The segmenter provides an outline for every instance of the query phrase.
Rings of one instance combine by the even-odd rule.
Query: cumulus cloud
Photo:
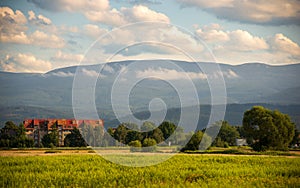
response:
[[[292,40],[285,36],[281,33],[280,33],[278,34],[277,34],[271,38],[270,38],[269,42],[273,51],[279,51],[283,52],[288,53],[294,56],[300,56],[300,48],[298,44],[292,41]]]
[[[97,38],[104,34],[108,32],[108,30],[107,29],[103,29],[98,26],[99,25],[88,24],[86,25],[84,25],[83,30],[83,34],[84,34],[92,38]]]
[[[0,33],[1,31],[0,40],[2,42],[24,44],[41,46],[47,48],[62,48],[65,44],[64,40],[60,37],[54,34],[48,34],[42,31],[37,30],[32,33],[28,33],[28,29],[26,25],[27,23],[27,19],[21,11],[17,10],[14,12],[11,8],[7,7],[0,7]],[[29,11],[29,20],[38,24],[48,25],[51,24],[51,20],[41,15],[35,16],[35,13],[33,11]]]
[[[230,49],[238,50],[243,51],[248,51],[259,50],[268,49],[268,46],[266,42],[263,38],[251,35],[249,32],[242,30],[236,30],[228,33],[230,39],[225,45],[230,47]]]
[[[153,21],[164,22],[169,23],[170,21],[169,19],[165,14],[154,11],[145,6],[141,5],[137,5],[131,8],[121,8],[121,12],[122,12],[125,18],[127,18],[128,21],[133,22],[149,21]]]
[[[154,56],[156,57],[162,57],[159,55],[169,55],[169,58],[177,57],[178,55],[187,57],[185,53],[206,57],[201,53],[204,48],[201,42],[196,40],[191,34],[181,30],[177,28],[164,23],[152,23],[144,24],[139,24],[124,28],[115,30],[105,37],[98,41],[97,46],[98,49],[103,49],[105,54],[115,54],[115,56],[120,55],[127,58],[133,57],[139,58],[138,55],[143,54],[152,54],[152,60]]]
[[[228,33],[222,30],[221,26],[218,24],[212,24],[208,26],[204,26],[203,28],[197,28],[196,33],[200,38],[206,42],[221,42],[228,41],[229,39]]]
[[[298,63],[300,59],[300,49],[299,45],[287,37],[280,33],[269,37],[263,38],[252,34],[247,31],[243,30],[235,30],[231,31],[225,30],[220,25],[216,24],[211,24],[211,25],[200,27],[195,26],[195,34],[199,36],[204,42],[206,42],[219,62],[221,62],[233,64],[237,64],[251,62],[262,62],[270,64]]]
[[[156,21],[169,22],[169,18],[165,14],[154,11],[143,5],[135,5],[134,7],[130,8],[121,7],[120,10],[115,9],[110,7],[108,0],[97,0],[91,1],[79,0],[75,1],[67,0],[55,0],[51,1],[41,0],[27,0],[40,8],[52,11],[60,11],[79,12],[83,14],[86,18],[92,21],[97,22],[103,23],[109,25],[118,26],[134,22],[141,21]]]
[[[51,1],[45,0],[26,0],[36,5],[37,7],[48,10],[53,11],[57,11],[55,12],[62,11],[69,11],[71,12],[81,10],[85,11],[88,10],[104,10],[109,8],[109,1],[107,0],[95,0],[91,1],[79,0],[75,1],[69,0],[55,0]]]
[[[28,43],[29,41],[25,33],[27,29],[26,25],[27,21],[26,17],[24,15],[21,11],[17,10],[14,12],[11,8],[7,7],[0,7],[0,33],[1,33],[0,37],[0,41],[5,42],[16,42],[24,44]]]
[[[60,48],[64,47],[65,43],[64,39],[54,34],[48,34],[42,31],[36,30],[36,31],[29,36],[29,37],[31,44],[32,44],[44,47],[51,48]]]
[[[52,68],[52,64],[48,61],[46,61],[39,59],[32,55],[19,53],[19,54],[12,56],[7,55],[4,59],[0,60],[0,66],[3,71],[12,72],[35,72],[40,73],[48,71]]]
[[[36,24],[47,25],[51,25],[52,23],[52,21],[48,18],[42,15],[41,14],[36,17],[34,12],[32,11],[28,11],[29,18],[28,16],[29,21],[30,21]]]
[[[195,32],[201,39],[208,43],[218,44],[213,47],[213,48],[219,50],[225,48],[228,50],[242,51],[246,51],[263,50],[270,48],[269,47],[267,43],[263,38],[256,36],[254,36],[248,32],[243,30],[225,31],[222,28],[222,27],[217,24],[213,24],[210,26],[205,26],[202,28],[198,28]]]
[[[168,69],[162,68],[154,69],[150,68],[143,71],[137,71],[136,73],[136,77],[139,78],[150,78],[166,80],[182,80],[195,79],[199,79],[203,80],[207,78],[207,76],[206,75],[202,73],[190,72],[183,72],[172,69]]]
[[[300,11],[299,13],[300,5],[300,0],[260,0],[252,1],[230,0],[211,1],[201,0],[177,0],[177,2],[181,3],[183,7],[190,6],[194,6],[213,14],[222,19],[224,19],[248,23],[261,24],[282,25],[295,24],[299,25],[300,21]]]

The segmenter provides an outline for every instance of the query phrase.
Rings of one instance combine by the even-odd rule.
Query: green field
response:
[[[143,167],[127,167],[118,165],[107,161],[100,156],[89,154],[83,154],[79,155],[27,156],[16,156],[0,157],[0,186],[3,187],[200,187],[286,187],[299,187],[300,183],[300,159],[299,157],[251,156],[234,156],[196,155],[179,154],[164,162],[155,166]],[[142,160],[153,157],[149,155],[124,155],[122,159],[127,160],[137,159]]]

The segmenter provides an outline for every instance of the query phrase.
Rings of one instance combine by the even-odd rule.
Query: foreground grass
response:
[[[0,157],[0,186],[3,187],[102,187],[212,187],[296,187],[300,186],[300,158],[272,157],[248,156],[217,156],[195,155],[177,155],[169,160],[158,165],[138,168],[121,166],[107,161],[97,155],[84,155],[50,156],[44,156]],[[125,155],[123,160],[144,160],[154,156],[140,155],[133,156]]]

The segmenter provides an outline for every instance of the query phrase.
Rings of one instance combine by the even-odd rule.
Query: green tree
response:
[[[9,122],[6,122],[4,127],[1,129],[0,134],[0,147],[19,147],[17,148],[24,147],[33,147],[33,143],[34,143],[33,139],[27,138],[25,128],[23,124],[21,124],[18,126],[17,126],[11,121],[7,121]]]
[[[162,143],[160,142],[164,141],[163,132],[158,128],[157,128],[153,130],[148,133],[148,138],[151,138],[155,140],[157,144],[158,143]]]
[[[240,137],[239,132],[238,132],[236,127],[232,126],[226,121],[219,121],[214,124],[220,128],[219,132],[215,140],[212,145],[218,146],[219,147],[223,147],[227,145],[233,146],[236,145],[236,139]]]
[[[125,144],[127,144],[131,142],[132,141],[139,140],[140,142],[143,138],[142,134],[140,132],[132,130],[128,130],[125,138]]]
[[[139,126],[137,124],[128,122],[127,123],[123,123],[123,124],[126,128],[130,130],[134,130],[139,131]]]
[[[103,140],[102,145],[103,146],[107,147],[108,146],[114,146],[116,145],[116,141],[113,136],[114,132],[113,134],[113,130],[114,129],[110,128],[106,131],[108,132],[104,132]]]
[[[201,131],[197,131],[197,132],[193,134],[193,135],[189,141],[186,145],[182,150],[182,151],[189,150],[199,150],[199,146],[203,136],[203,132]]]
[[[145,121],[141,126],[141,128],[140,128],[142,132],[149,132],[155,129],[156,127],[154,123],[149,121]]]
[[[255,106],[249,110],[244,113],[243,124],[243,128],[245,131],[247,142],[251,145],[253,149],[257,151],[261,151],[270,149],[275,150],[286,150],[292,140],[295,133],[295,125],[291,121],[289,115],[283,114],[276,110],[272,111],[261,106]]]
[[[183,127],[178,126],[170,138],[170,141],[173,141],[171,142],[177,145],[179,144],[179,145],[184,143],[186,140],[186,133],[185,135]]]
[[[292,147],[297,146],[295,147],[299,147],[300,145],[300,131],[297,129],[295,129],[295,133],[293,139],[291,143]]]
[[[75,127],[72,131],[71,129],[71,133],[66,136],[64,140],[64,146],[69,147],[86,147],[87,145],[79,130]]]
[[[42,141],[43,146],[46,147],[58,146],[59,141],[58,134],[57,130],[55,126],[53,126],[51,132],[43,136]]]
[[[122,124],[118,126],[114,132],[114,133],[113,137],[120,142],[124,144],[126,143],[126,137],[128,130],[128,128],[123,124]]]
[[[176,125],[171,122],[167,121],[165,121],[161,123],[158,128],[162,131],[164,139],[165,140],[169,138],[174,132],[176,128]]]

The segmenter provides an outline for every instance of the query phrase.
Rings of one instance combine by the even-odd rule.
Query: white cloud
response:
[[[247,31],[241,30],[227,31],[223,29],[220,25],[216,24],[200,27],[195,27],[196,30],[195,33],[197,35],[206,42],[219,62],[227,63],[232,64],[238,64],[250,62],[261,62],[269,64],[275,64],[298,63],[300,60],[300,49],[299,45],[287,37],[282,34],[275,34],[274,36],[270,37],[263,38],[258,36],[253,35]]]
[[[207,78],[207,76],[206,75],[202,73],[188,72],[182,72],[172,69],[158,68],[160,69],[153,69],[149,68],[149,69],[142,71],[137,71],[136,73],[136,77],[139,78],[152,78],[166,80],[180,80],[195,79],[199,79],[203,80]]]
[[[58,36],[54,34],[48,34],[42,31],[37,30],[29,36],[31,44],[32,44],[48,48],[61,48],[65,46],[65,41],[61,38]]]
[[[29,21],[30,21],[36,24],[49,25],[53,24],[52,23],[52,21],[48,18],[42,15],[39,15],[36,17],[34,12],[32,10],[28,11],[29,18],[28,16]]]
[[[84,12],[84,15],[90,20],[96,22],[100,22],[109,25],[118,26],[126,24],[127,22],[121,13],[116,9],[110,9],[112,10],[94,11],[88,11]]]
[[[11,8],[7,7],[0,7],[0,33],[1,33],[0,37],[0,41],[3,42],[16,42],[20,43],[25,44],[29,42],[25,33],[27,29],[26,25],[27,21],[26,17],[24,15],[21,11],[17,10],[14,12]]]
[[[223,76],[230,79],[231,78],[238,78],[239,76],[232,70],[230,69],[226,71],[222,71]]]
[[[78,63],[82,60],[84,56],[81,54],[73,54],[63,53],[63,52],[59,50],[53,58],[50,59],[54,61],[59,61],[72,62],[76,64],[76,62]]]
[[[206,42],[219,42],[228,41],[229,39],[228,33],[227,33],[221,29],[223,28],[218,24],[210,24],[212,25],[205,26],[202,28],[197,29],[196,32],[197,35]]]
[[[73,77],[74,75],[74,74],[70,72],[66,72],[61,71],[57,72],[51,73],[51,75],[59,77]]]
[[[105,64],[102,70],[107,72],[110,73],[114,73],[114,69],[110,66],[107,64]]]
[[[242,30],[236,30],[228,33],[230,40],[225,44],[226,48],[227,46],[231,49],[233,49],[239,51],[246,51],[259,50],[268,49],[268,45],[264,39],[256,36],[251,35],[249,32]]]
[[[245,0],[247,1],[235,0],[207,1],[206,0],[176,0],[184,6],[194,6],[216,15],[217,17],[225,19],[243,22],[259,24],[276,24],[280,25],[295,24],[300,24],[300,1],[296,0],[257,0],[253,1]]]
[[[84,25],[83,30],[83,34],[88,35],[88,36],[93,38],[97,38],[104,34],[108,32],[108,30],[107,29],[103,29],[96,25],[90,24],[86,24],[88,25]]]
[[[170,58],[177,57],[178,55],[187,57],[186,53],[187,54],[205,57],[202,53],[204,48],[201,42],[196,40],[191,34],[181,30],[177,28],[164,23],[145,23],[141,24],[133,25],[132,26],[114,30],[107,35],[106,37],[99,40],[95,47],[98,49],[103,49],[105,54],[114,54],[114,56],[121,55],[128,59],[135,57],[136,59],[141,54],[146,55],[144,54],[152,55],[151,59],[161,57],[162,54],[166,55]]]
[[[197,29],[195,33],[203,40],[208,43],[218,44],[219,45],[215,45],[214,49],[226,48],[227,50],[244,51],[248,51],[261,50],[268,49],[269,47],[267,43],[263,38],[256,36],[254,36],[248,32],[243,30],[226,31],[222,30],[221,26],[217,24],[211,24],[213,25],[205,26],[202,28]]]
[[[24,44],[41,46],[47,48],[61,48],[65,46],[64,40],[60,37],[54,34],[48,34],[42,31],[37,30],[32,33],[27,33],[28,29],[26,25],[27,24],[27,20],[23,13],[18,10],[14,11],[8,7],[0,7],[0,41],[2,42],[11,43]],[[47,25],[51,24],[51,20],[41,15],[36,16],[33,11],[28,11],[30,21],[38,24]]]
[[[28,0],[28,1],[33,3],[37,6],[43,9],[46,9],[52,11],[68,11],[73,12],[81,10],[83,11],[92,10],[104,10],[109,8],[109,1],[107,0],[92,0],[94,1],[78,0],[75,1],[71,0],[54,0],[50,1],[42,0]]]
[[[17,24],[23,24],[27,23],[27,20],[23,13],[21,11],[17,10],[14,12],[11,8],[7,7],[0,7],[0,13],[1,23],[3,24],[7,24],[7,22]]]
[[[137,5],[131,8],[121,8],[121,12],[123,13],[124,17],[126,17],[128,21],[132,22],[151,21],[164,22],[169,23],[170,21],[168,17],[165,14],[154,11],[145,6],[141,5]]]
[[[59,51],[58,50],[54,56],[50,58],[50,60],[53,64],[53,67],[56,68],[68,67],[69,66],[79,65],[79,63],[83,60],[84,56],[83,54],[76,54],[66,53],[60,50]]]
[[[277,34],[270,39],[269,42],[273,51],[279,51],[284,52],[290,54],[294,56],[296,56],[300,57],[300,48],[298,44],[292,41],[292,40],[285,36],[281,33],[280,33],[278,34]]]
[[[24,32],[19,32],[21,33],[11,34],[1,33],[0,40],[1,42],[12,43],[25,44],[29,44],[30,42],[30,41],[27,36]]]
[[[51,63],[48,61],[46,61],[39,59],[32,55],[19,53],[18,55],[12,56],[7,55],[5,58],[0,61],[0,66],[2,70],[9,72],[35,72],[39,73],[49,71],[52,67]]]
[[[52,11],[61,11],[78,12],[82,13],[85,17],[91,21],[103,23],[108,25],[117,26],[135,22],[144,21],[153,21],[170,22],[168,17],[165,14],[154,11],[143,5],[137,5],[131,8],[122,7],[118,10],[110,7],[108,0],[96,0],[92,1],[80,0],[75,1],[67,0],[55,0],[42,2],[39,0],[28,0],[33,3],[38,7]]]
[[[99,73],[94,70],[90,70],[83,68],[82,70],[81,68],[81,73],[82,71],[83,75],[91,77],[97,77],[102,78],[106,77],[106,76]]]

